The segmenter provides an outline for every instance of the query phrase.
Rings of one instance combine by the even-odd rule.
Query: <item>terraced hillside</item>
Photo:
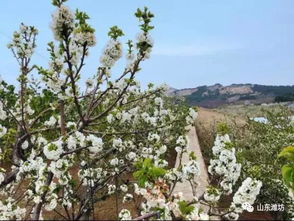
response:
[[[184,96],[186,100],[189,105],[196,105],[204,107],[212,108],[220,106],[226,104],[257,104],[277,102],[294,102],[294,86],[272,86],[252,84],[233,84],[228,86],[224,86],[220,84],[216,84],[211,86],[200,86],[195,88],[181,89],[179,90],[171,88],[168,92],[168,95],[173,96]]]

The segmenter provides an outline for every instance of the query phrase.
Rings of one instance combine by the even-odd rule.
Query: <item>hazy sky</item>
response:
[[[84,78],[95,72],[99,59],[100,54],[107,40],[108,27],[117,25],[123,29],[126,35],[123,41],[135,37],[138,31],[137,22],[133,14],[138,7],[148,6],[155,15],[154,24],[156,28],[152,32],[155,44],[152,58],[144,63],[143,69],[138,76],[144,86],[149,82],[164,83],[176,88],[193,87],[200,85],[219,83],[225,84],[238,83],[279,84],[294,84],[294,0],[288,0],[70,0],[67,4],[73,9],[78,8],[87,11],[91,18],[90,22],[97,31],[97,46],[91,50],[90,57],[86,60],[87,66],[83,74]],[[51,5],[49,0],[2,0],[0,10],[0,74],[11,83],[16,81],[17,71],[16,63],[6,46],[13,31],[17,29],[21,22],[30,25],[34,25],[39,29],[38,48],[33,60],[36,64],[47,65],[47,58],[46,43],[53,39],[50,28],[51,14],[55,9]],[[114,74],[117,74],[124,63],[124,60],[116,66]]]

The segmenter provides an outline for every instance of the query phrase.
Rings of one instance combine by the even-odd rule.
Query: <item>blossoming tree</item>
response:
[[[17,89],[1,80],[0,91],[0,155],[4,166],[0,168],[0,219],[43,219],[44,212],[57,214],[60,218],[69,220],[90,219],[96,203],[107,199],[112,195],[123,195],[123,203],[137,199],[142,204],[138,212],[145,214],[156,211],[162,219],[207,219],[212,215],[236,220],[243,209],[243,203],[253,204],[261,185],[259,181],[247,178],[235,194],[231,207],[224,211],[216,210],[217,202],[222,194],[231,194],[233,186],[239,178],[241,165],[237,163],[234,151],[226,134],[217,136],[214,151],[215,158],[211,162],[208,172],[220,179],[219,186],[209,187],[202,197],[196,198],[197,184],[194,179],[200,175],[195,153],[189,153],[190,161],[186,163],[181,162],[177,168],[170,167],[167,161],[167,152],[174,148],[179,155],[186,153],[187,140],[185,136],[188,126],[193,124],[197,114],[194,110],[178,105],[164,97],[164,87],[155,88],[151,85],[143,91],[134,77],[140,70],[140,63],[149,58],[153,44],[149,33],[153,28],[151,21],[153,15],[146,7],[142,10],[138,9],[135,15],[140,21],[140,32],[136,39],[127,41],[126,58],[126,66],[117,79],[112,76],[112,68],[123,55],[123,44],[118,39],[125,34],[117,26],[111,27],[108,34],[109,40],[103,51],[97,72],[83,84],[80,79],[90,48],[96,44],[95,31],[87,22],[89,18],[87,14],[78,10],[74,13],[64,4],[67,0],[53,0],[53,4],[56,8],[51,26],[56,41],[48,43],[50,59],[48,68],[33,65],[31,59],[36,47],[36,39],[38,32],[34,27],[21,24],[19,31],[14,33],[12,42],[8,45],[17,61],[20,72],[18,79],[19,85]],[[180,193],[174,193],[175,185],[188,179],[195,197],[190,203],[184,199]],[[133,214],[128,210],[123,209],[116,214],[121,219],[131,219]],[[124,174],[133,174],[136,182],[130,182],[124,178]],[[36,80],[31,73],[36,69],[41,77]]]

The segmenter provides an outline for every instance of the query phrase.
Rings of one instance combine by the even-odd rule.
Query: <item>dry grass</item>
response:
[[[207,165],[211,157],[211,153],[210,149],[213,145],[216,133],[216,128],[217,124],[223,122],[227,124],[232,128],[243,128],[246,123],[246,118],[243,117],[233,116],[229,113],[223,113],[212,109],[200,108],[199,109],[198,113],[199,113],[198,117],[196,121],[196,127],[197,133],[199,140],[200,145],[203,152],[204,159]]]
[[[264,110],[270,111],[273,112],[277,112],[281,111],[285,107],[278,104],[272,104],[268,105],[226,105],[213,110],[215,111],[222,114],[229,115],[230,117],[234,117],[246,119],[248,117],[263,117],[264,115]]]

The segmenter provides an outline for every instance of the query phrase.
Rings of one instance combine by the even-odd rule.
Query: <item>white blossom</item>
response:
[[[97,153],[102,151],[103,147],[103,143],[102,139],[93,135],[89,135],[88,137],[87,135],[87,141],[91,142],[91,146],[89,146],[89,150],[93,153]]]
[[[5,174],[1,172],[0,173],[0,186],[1,184],[5,179]]]
[[[220,198],[220,193],[217,189],[213,189],[213,191],[210,191],[209,189],[205,192],[204,197],[204,199],[209,202],[217,202]]]
[[[187,117],[186,118],[186,122],[189,124],[193,124],[198,116],[198,113],[192,108],[190,108],[189,111],[189,113]]]
[[[12,42],[8,44],[8,48],[12,49],[13,50],[15,55],[18,59],[21,58],[25,58],[23,57],[30,58],[33,54],[34,50],[36,46],[36,44],[34,40],[33,39],[34,37],[32,36],[36,36],[38,32],[37,29],[31,26],[27,26],[23,24],[21,24],[19,30],[19,31],[14,32]]]
[[[149,132],[148,139],[149,141],[158,142],[160,140],[160,136],[158,134],[150,133]]]
[[[125,184],[124,184],[120,186],[121,191],[126,192],[128,191],[128,186]]]
[[[140,45],[140,43],[148,44],[150,46],[146,49],[148,50],[143,51],[144,55],[143,53],[143,60],[145,59],[149,59],[150,57],[150,56],[154,42],[152,38],[148,33],[142,32],[137,35],[137,41]]]
[[[53,116],[51,116],[49,120],[44,122],[44,125],[49,127],[53,127],[57,122],[56,118]]]
[[[226,148],[226,145],[231,145],[231,142],[229,137],[227,134],[222,136],[221,135],[217,135],[214,145],[212,149],[214,157],[215,158],[210,160],[210,164],[208,168],[208,172],[212,175],[216,175],[221,177],[222,181],[221,179],[220,186],[222,187],[222,191],[227,195],[231,194],[233,185],[234,185],[240,176],[241,170],[241,164],[237,163],[237,160],[235,154],[235,148]]]
[[[58,160],[60,156],[63,152],[62,141],[55,141],[57,142],[53,142],[48,144],[44,147],[44,153],[47,158],[47,159],[52,160]]]
[[[164,154],[167,150],[167,149],[166,145],[164,145],[159,148],[159,152],[160,154]]]
[[[122,46],[120,42],[118,40],[110,39],[107,44],[103,52],[103,55],[100,57],[100,61],[103,66],[104,67],[111,68],[115,63],[122,55]]]
[[[225,215],[225,217],[229,220],[238,220],[239,218],[239,214],[234,212],[231,212]]]
[[[89,47],[95,46],[96,42],[96,38],[94,34],[95,33],[89,32],[79,32],[75,34],[75,42],[76,40],[79,44],[83,45],[87,44],[87,46],[91,46]]]
[[[114,139],[113,142],[113,147],[118,148],[120,148],[123,144],[121,138],[117,138],[119,139]]]
[[[130,201],[133,199],[133,195],[128,193],[129,194],[126,194],[123,198],[123,203]]]
[[[239,187],[238,191],[234,194],[233,201],[231,205],[230,209],[236,213],[240,213],[243,212],[244,208],[243,209],[243,204],[253,205],[255,201],[257,196],[259,193],[262,186],[262,182],[248,177],[243,181],[241,186]]]
[[[122,123],[126,122],[130,122],[132,119],[132,115],[129,113],[125,111],[123,111],[122,114],[121,121]]]
[[[26,210],[25,208],[21,208],[15,204],[14,200],[10,197],[4,201],[4,204],[1,200],[0,203],[0,219],[3,220],[10,220],[12,219],[21,220],[23,219],[26,212]]]
[[[7,115],[4,109],[3,108],[3,104],[0,100],[0,120],[5,120],[7,117]]]
[[[192,176],[192,178],[196,176],[199,176],[200,175],[200,171],[198,162],[195,160],[189,160],[189,162],[183,165],[182,169],[183,175],[184,178],[187,179],[191,178]]]
[[[179,146],[178,145],[175,149],[177,153],[181,153],[183,150],[183,148]]]
[[[45,205],[45,210],[50,211],[54,210],[57,206],[57,201],[54,197],[53,199],[51,199],[49,203]]]
[[[127,158],[127,159],[131,160],[135,159],[137,155],[135,154],[137,153],[132,152],[128,153]]]
[[[108,194],[110,195],[114,193],[115,193],[116,189],[116,186],[114,185],[108,185]]]
[[[111,114],[110,113],[107,117],[107,121],[110,125],[114,120],[114,116]]]
[[[69,136],[67,140],[67,145],[68,149],[72,150],[70,149],[76,149],[76,148],[78,144],[76,138],[73,136]]]
[[[156,105],[162,107],[163,103],[163,101],[160,97],[156,97],[155,100],[154,100]]]
[[[122,220],[132,220],[132,217],[130,211],[126,209],[122,209],[120,213],[119,214],[119,219]]]
[[[61,5],[55,12],[52,16],[52,22],[51,27],[53,31],[55,39],[59,41],[62,40],[62,35],[65,30],[72,30],[74,27],[74,16],[71,10],[67,7],[63,5]]]
[[[110,165],[115,166],[117,166],[119,162],[120,161],[116,158],[115,158],[111,160],[110,161]]]
[[[1,125],[0,126],[0,138],[4,136],[7,132],[7,128]]]
[[[187,141],[184,136],[181,136],[177,139],[176,143],[181,146],[183,147],[186,146],[187,142]]]
[[[22,149],[25,149],[23,150],[27,149],[29,145],[28,141],[26,141],[22,144],[21,148],[22,146]]]

